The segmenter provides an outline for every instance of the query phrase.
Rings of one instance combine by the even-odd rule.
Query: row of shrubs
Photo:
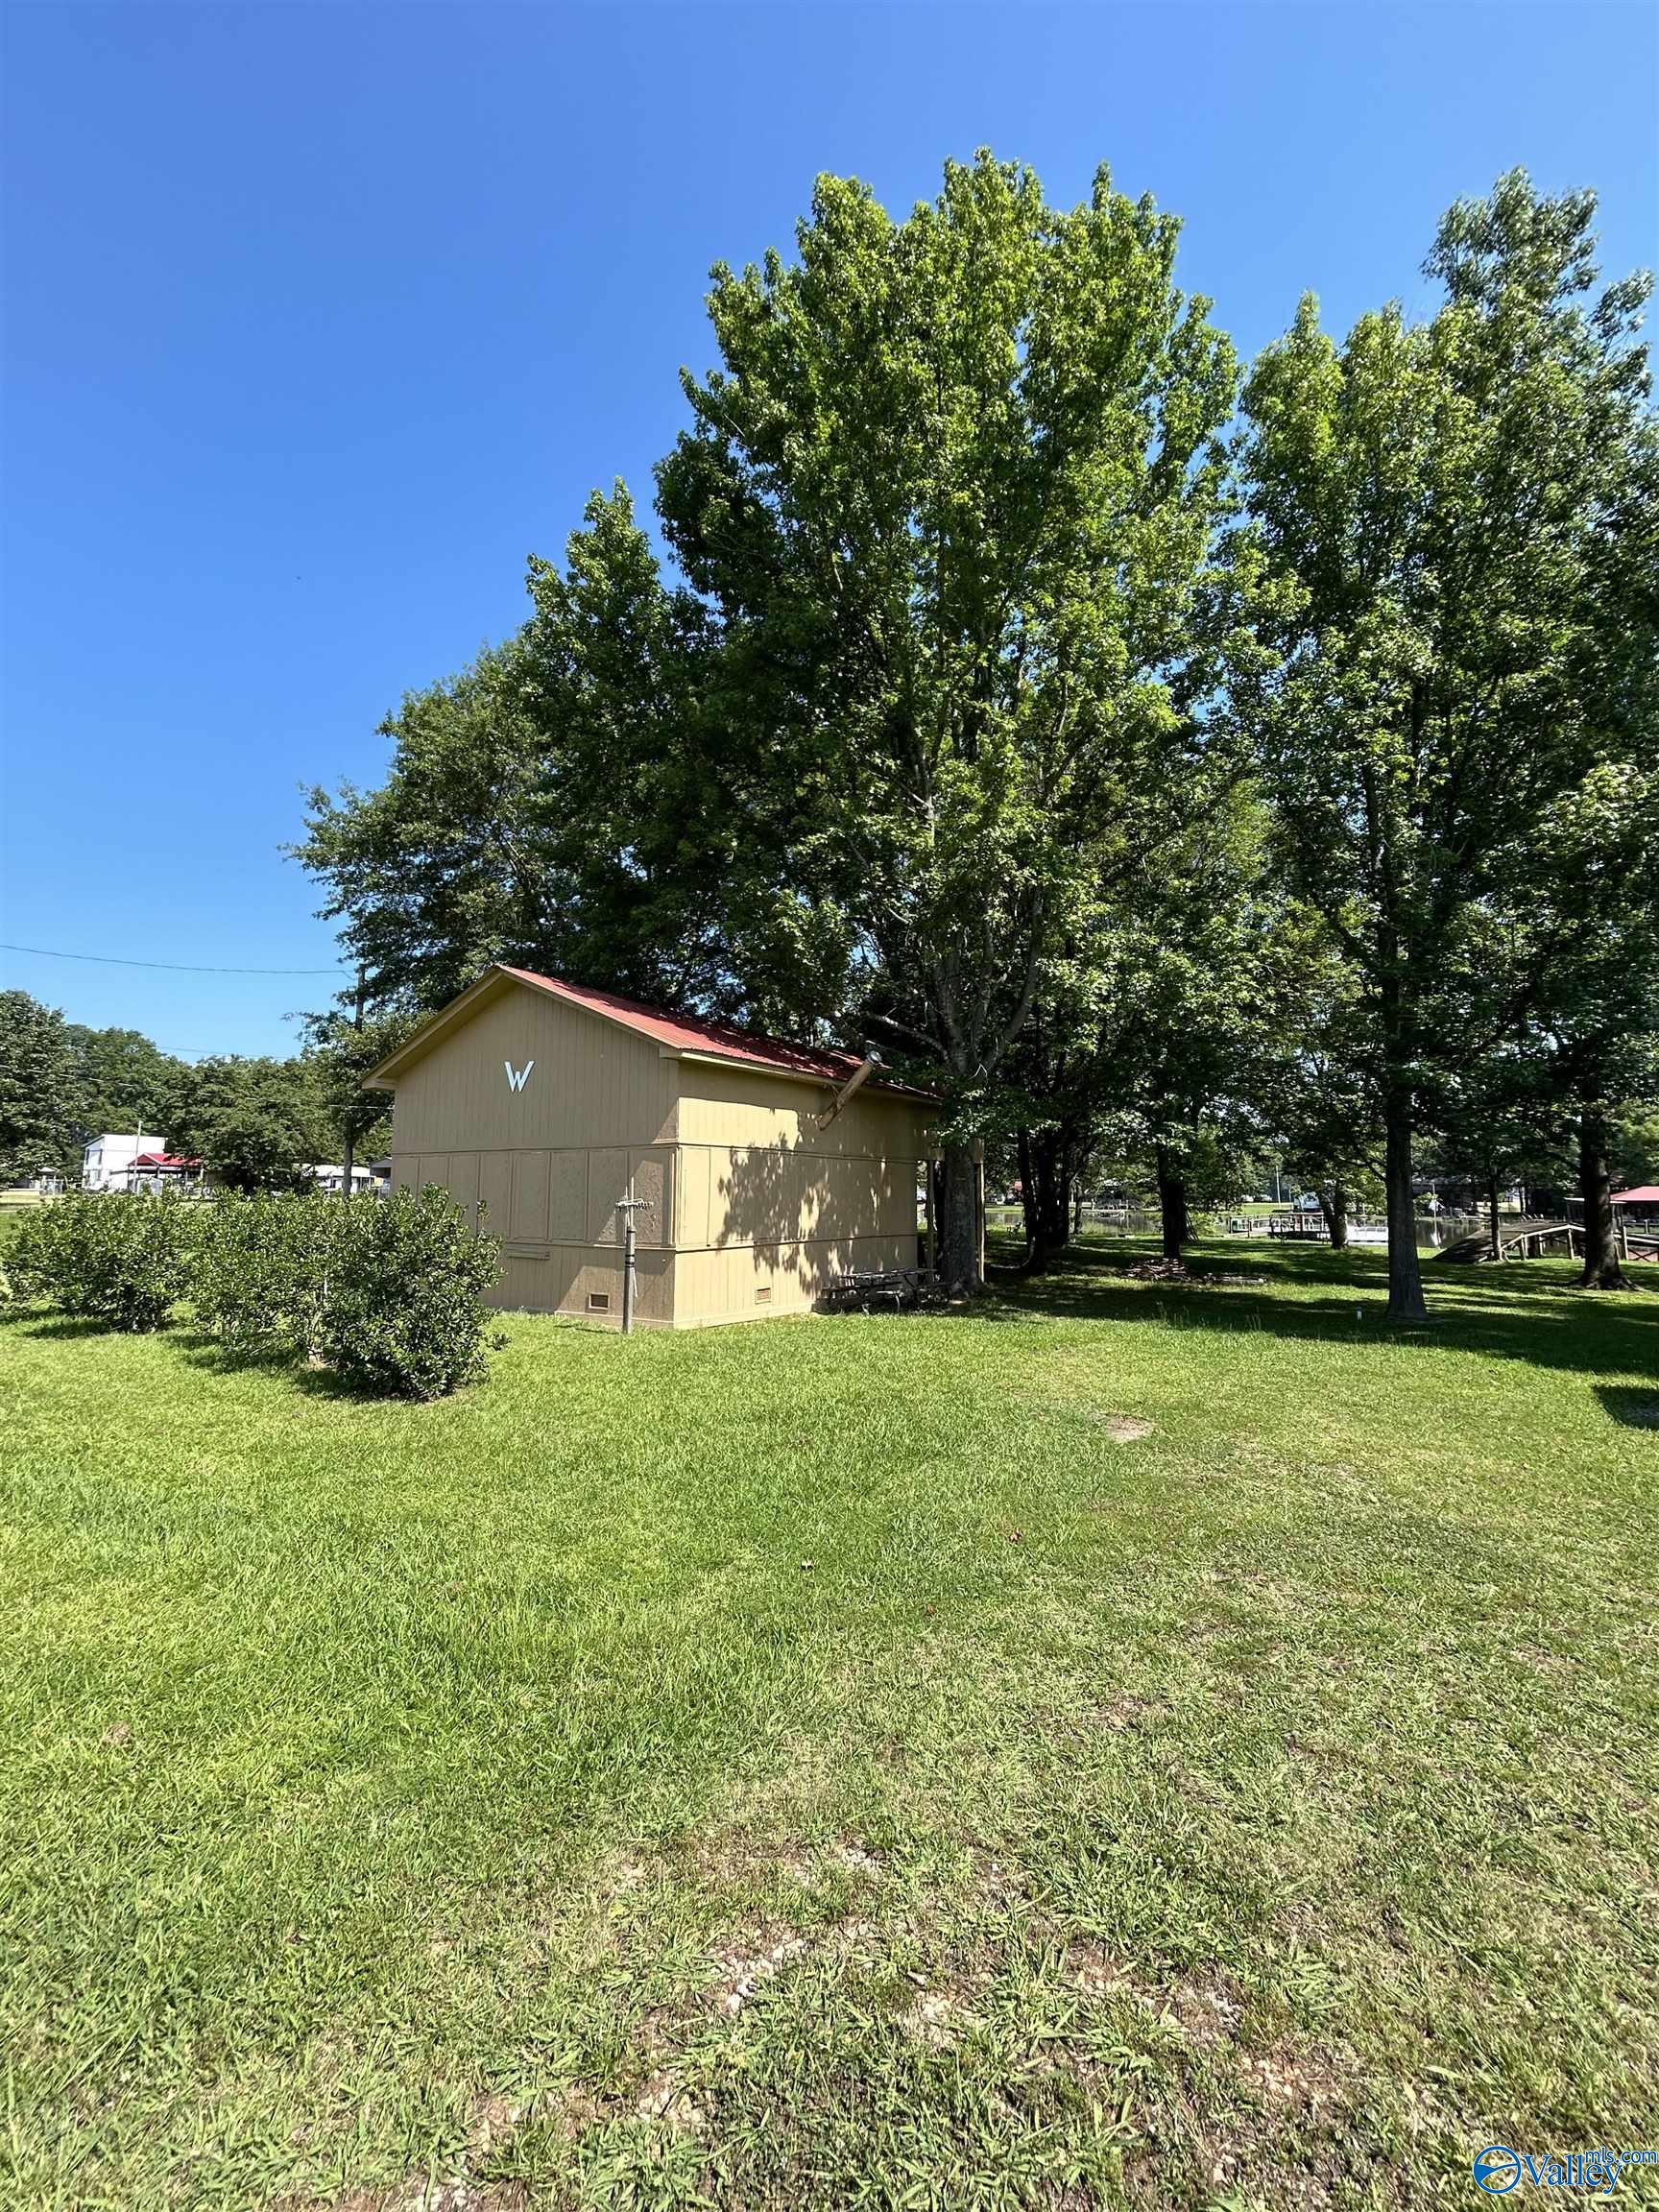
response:
[[[445,1192],[432,1188],[375,1199],[292,1195],[221,1195],[206,1204],[167,1195],[69,1194],[32,1213],[13,1240],[7,1265],[13,1294],[123,1330],[154,1332],[187,1305],[197,1326],[234,1353],[280,1355],[327,1368],[356,1388],[425,1400],[483,1378],[491,1317],[482,1296],[496,1280],[499,1246],[470,1229]]]

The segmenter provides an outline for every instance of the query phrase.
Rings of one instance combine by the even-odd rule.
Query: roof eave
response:
[[[365,1091],[395,1092],[399,1074],[426,1054],[456,1023],[469,1017],[481,1000],[517,980],[503,966],[493,965],[427,1021],[418,1031],[361,1080],[360,1088]]]

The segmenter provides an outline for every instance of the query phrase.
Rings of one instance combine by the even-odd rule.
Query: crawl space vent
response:
[[[598,1312],[607,1312],[610,1309],[611,1300],[609,1292],[597,1291],[590,1291],[588,1295],[587,1305],[589,1311]]]

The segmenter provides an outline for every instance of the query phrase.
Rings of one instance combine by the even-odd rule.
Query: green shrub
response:
[[[446,1193],[432,1190],[377,1199],[276,1194],[223,1195],[206,1211],[189,1287],[200,1325],[236,1353],[273,1350],[328,1365],[348,1382],[366,1390],[429,1399],[482,1378],[490,1317],[481,1295],[495,1283],[499,1247],[493,1239],[474,1236]]]
[[[195,1233],[194,1207],[170,1195],[113,1193],[70,1193],[35,1209],[13,1238],[9,1264],[13,1288],[20,1297],[44,1300],[68,1314],[95,1318],[121,1329],[143,1332],[163,1327],[187,1286]]]
[[[329,1255],[342,1239],[344,1202],[320,1196],[266,1193],[244,1196],[226,1192],[205,1210],[190,1285],[194,1312],[199,1325],[237,1354],[266,1349],[308,1357],[316,1352],[319,1316],[327,1286]]]
[[[497,1281],[499,1242],[472,1230],[444,1190],[428,1187],[417,1195],[406,1191],[376,1200],[329,1201],[344,1216],[343,1233],[329,1257],[325,1293],[320,1302],[314,1352],[344,1379],[365,1389],[429,1400],[484,1378],[491,1317],[482,1296]]]
[[[268,1350],[326,1364],[356,1388],[425,1400],[483,1378],[492,1319],[482,1296],[496,1281],[500,1245],[470,1229],[447,1193],[431,1189],[379,1199],[225,1192],[206,1207],[165,1196],[75,1193],[34,1211],[14,1238],[7,1259],[15,1294],[47,1300],[63,1310],[136,1331],[159,1328],[181,1297],[189,1296],[200,1326],[237,1354]]]

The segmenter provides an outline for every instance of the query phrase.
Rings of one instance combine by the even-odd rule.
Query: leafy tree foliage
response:
[[[219,1055],[196,1066],[173,1142],[180,1149],[201,1158],[205,1170],[230,1190],[246,1191],[302,1188],[300,1166],[326,1158],[336,1138],[304,1061]]]
[[[84,1139],[105,1132],[145,1132],[170,1142],[190,1087],[190,1065],[161,1050],[151,1039],[134,1029],[119,1027],[97,1029],[71,1023],[68,1032],[77,1062],[77,1121]]]
[[[0,1180],[23,1180],[48,1167],[72,1178],[80,1170],[84,1143],[100,1132],[146,1130],[159,1143],[171,1135],[191,1080],[192,1070],[134,1029],[96,1029],[73,1023],[23,992],[0,993]]]
[[[719,610],[723,684],[777,749],[769,792],[779,883],[843,917],[853,962],[843,988],[942,1075],[954,1134],[971,1133],[1037,1001],[1046,963],[1084,933],[1089,913],[1137,873],[1148,843],[1214,781],[1202,708],[1218,682],[1210,567],[1226,478],[1219,435],[1236,392],[1232,349],[1173,282],[1175,220],[1114,193],[1103,170],[1086,206],[1050,209],[1030,171],[980,157],[947,169],[940,198],[896,224],[861,184],[821,178],[791,265],[774,254],[739,275],[717,267],[709,308],[722,366],[685,384],[695,421],[658,472],[663,528],[690,585]],[[975,1267],[967,1150],[947,1156],[943,1259],[950,1281],[972,1282]]]
[[[762,1018],[782,1008],[737,978],[753,924],[745,900],[752,840],[730,805],[743,727],[716,743],[703,712],[705,616],[690,593],[667,590],[624,487],[595,496],[566,545],[565,568],[531,562],[532,617],[515,637],[451,681],[409,697],[382,729],[396,745],[390,778],[377,792],[314,790],[300,859],[328,887],[325,914],[338,919],[382,1006],[427,1010],[452,997],[492,961],[537,968],[668,1005],[693,1004]],[[794,974],[802,987],[816,956],[808,947]]]
[[[1655,867],[1659,773],[1630,762],[1603,762],[1560,798],[1538,824],[1514,872],[1514,894],[1503,913],[1503,927],[1521,952],[1513,962],[1523,976],[1524,1046],[1517,1074],[1535,1123],[1547,1119],[1555,1129],[1575,1117],[1579,1189],[1586,1230],[1585,1285],[1611,1288],[1624,1286],[1613,1234],[1611,1155],[1617,1119],[1659,1105],[1659,871]]]
[[[81,1100],[80,1071],[71,1034],[60,1012],[45,1006],[21,990],[0,992],[0,1183],[22,1183],[48,1169],[69,1174],[80,1166],[80,1141],[76,1133]]]
[[[344,1166],[390,1151],[392,1141],[391,1105],[385,1094],[363,1090],[364,1079],[409,1037],[418,1021],[411,1013],[383,1013],[371,1017],[336,1009],[308,1021],[304,1064],[317,1115],[338,1146]]]
[[[1408,1321],[1424,1314],[1411,1198],[1413,1139],[1439,1078],[1468,1046],[1467,1010],[1490,947],[1490,912],[1532,828],[1599,757],[1606,699],[1619,681],[1609,592],[1620,592],[1633,478],[1651,443],[1647,360],[1635,334],[1645,281],[1594,290],[1591,195],[1544,199],[1516,172],[1486,202],[1457,204],[1443,221],[1428,267],[1447,297],[1431,322],[1409,325],[1396,306],[1363,317],[1338,349],[1306,301],[1291,332],[1261,357],[1245,394],[1250,507],[1277,590],[1266,624],[1281,662],[1242,699],[1258,729],[1263,787],[1274,807],[1293,885],[1321,914],[1359,977],[1384,1131],[1390,1237],[1390,1314]]]
[[[1390,1311],[1419,1319],[1412,1146],[1441,1130],[1490,1176],[1571,1100],[1605,1154],[1618,1115],[1649,1095],[1625,983],[1647,973],[1605,781],[1651,761],[1659,553],[1659,455],[1636,325],[1645,281],[1598,286],[1589,195],[1542,198],[1519,172],[1446,215],[1428,264],[1443,303],[1422,324],[1385,308],[1334,343],[1310,301],[1248,380],[1242,437],[1224,443],[1238,380],[1229,343],[1174,285],[1175,222],[1097,180],[1086,205],[1052,209],[1029,171],[980,156],[901,221],[854,180],[821,178],[791,259],[713,271],[714,368],[682,379],[692,420],[656,473],[665,571],[622,486],[592,498],[560,565],[534,561],[525,626],[457,678],[403,701],[383,788],[315,795],[301,853],[385,1014],[431,1008],[496,958],[805,1035],[878,1036],[945,1095],[944,1270],[958,1285],[976,1275],[969,1139],[1020,1165],[1034,1265],[1065,1239],[1070,1184],[1108,1138],[1155,1163],[1171,1250],[1185,1238],[1188,1176],[1278,1142],[1341,1234],[1349,1197],[1382,1164],[1390,1222]],[[317,1031],[311,1074],[329,1129],[350,1127],[356,1052],[337,1018]]]

